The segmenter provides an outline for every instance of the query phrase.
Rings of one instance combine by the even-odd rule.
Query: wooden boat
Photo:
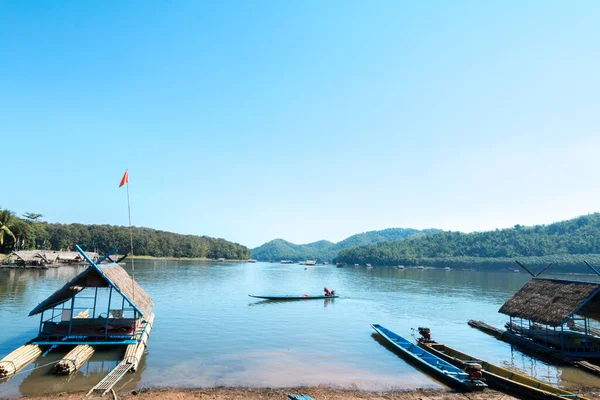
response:
[[[426,351],[393,332],[377,324],[372,324],[373,329],[391,344],[400,351],[406,360],[421,368],[449,386],[462,391],[472,391],[483,390],[487,385],[479,380],[474,380],[470,379],[469,375],[461,369]]]
[[[418,345],[432,354],[460,368],[464,368],[467,363],[479,363],[482,367],[482,372],[486,382],[491,388],[519,396],[520,398],[535,399],[570,399],[589,400],[587,399],[562,389],[557,388],[534,379],[484,361],[475,358],[467,354],[431,340],[428,341],[421,338],[417,340]]]
[[[292,400],[315,400],[309,396],[305,394],[302,394],[298,396],[295,396],[291,394],[287,394],[288,398]]]
[[[250,295],[249,293],[249,297],[257,298],[269,300],[302,300],[319,299],[323,299],[338,298],[340,295],[331,295],[327,296],[323,295],[307,295],[309,294],[299,296],[295,295]]]

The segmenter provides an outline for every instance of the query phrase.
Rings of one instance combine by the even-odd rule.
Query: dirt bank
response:
[[[152,389],[135,392],[116,393],[117,399],[138,400],[195,400],[199,399],[214,400],[246,400],[250,399],[271,400],[287,400],[287,392],[297,395],[304,393],[316,400],[449,400],[458,399],[465,400],[469,399],[474,400],[512,400],[516,398],[497,392],[488,390],[484,392],[463,394],[438,390],[420,390],[410,391],[396,390],[375,392],[352,389],[345,389],[323,386],[311,387],[285,388],[274,389],[268,388],[239,388],[223,387],[185,390],[179,389]],[[36,397],[26,397],[21,399],[39,400],[43,399],[70,400],[81,400],[86,393],[61,393],[59,394]],[[109,394],[103,398],[110,400],[114,397]]]
[[[117,399],[122,400],[194,400],[200,399],[211,400],[247,400],[251,399],[264,400],[287,400],[287,392],[296,395],[304,393],[316,400],[456,400],[516,400],[516,398],[502,393],[487,389],[483,392],[471,393],[459,393],[440,390],[413,390],[367,391],[355,389],[345,389],[326,386],[318,386],[314,387],[280,388],[274,389],[268,388],[223,387],[200,389],[145,389],[138,391],[116,393]],[[35,397],[24,397],[23,400],[80,400],[85,397],[85,393],[60,393],[58,394]],[[600,389],[578,389],[577,394],[596,400],[600,400]],[[110,400],[114,398],[110,393],[104,399]]]

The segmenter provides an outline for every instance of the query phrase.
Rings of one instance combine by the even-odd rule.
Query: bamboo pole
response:
[[[0,377],[3,377],[14,374],[19,370],[33,361],[43,353],[39,345],[25,345],[20,347],[9,354],[0,361]]]
[[[148,326],[144,331],[139,333],[136,337],[138,343],[127,346],[125,355],[124,360],[130,364],[132,364],[131,371],[136,371],[146,346],[147,341],[151,330],[153,325],[154,317],[155,317],[152,312],[149,318],[148,316],[147,322]]]
[[[78,345],[72,350],[61,360],[54,366],[55,373],[62,375],[68,375],[73,373],[80,369],[91,357],[95,350],[92,346],[88,345]]]

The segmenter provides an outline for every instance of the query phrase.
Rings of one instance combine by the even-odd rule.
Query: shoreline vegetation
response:
[[[439,229],[426,229],[420,230],[408,228],[389,228],[382,230],[365,232],[353,235],[339,242],[335,243],[326,240],[322,240],[306,244],[295,244],[282,239],[275,239],[251,250],[252,257],[260,261],[277,260],[289,260],[297,262],[308,260],[316,260],[319,262],[331,262],[342,250],[367,245],[414,237],[418,237],[430,234],[441,232]]]
[[[573,272],[590,271],[584,263],[584,259],[593,264],[600,264],[600,213],[594,213],[568,220],[545,225],[527,226],[516,225],[512,228],[481,232],[468,233],[445,231],[419,237],[381,243],[373,245],[361,246],[341,251],[334,261],[350,265],[357,264],[369,264],[383,266],[406,265],[422,265],[461,268],[471,268],[476,267],[490,269],[516,268],[513,260],[517,259],[535,269],[543,268],[552,262],[552,269],[561,268]]]
[[[85,250],[103,253],[107,253],[115,247],[121,249],[121,253],[128,251],[130,247],[130,235],[129,228],[124,226],[105,225],[64,224],[43,222],[43,214],[33,213],[26,213],[21,217],[7,209],[0,209],[0,253],[9,253],[14,250],[52,250],[56,251],[74,249],[76,244]],[[245,246],[219,238],[214,238],[206,236],[186,235],[141,227],[133,227],[133,243],[134,253],[146,256],[159,257],[211,259],[245,260],[250,258],[250,250]]]
[[[262,261],[291,260],[295,261],[312,260],[350,265],[397,266],[425,266],[456,269],[516,270],[515,259],[535,271],[552,264],[551,272],[572,273],[591,273],[584,261],[600,266],[600,213],[595,213],[547,225],[525,226],[517,225],[512,228],[483,232],[465,233],[431,229],[421,230],[402,228],[394,228],[357,234],[337,243],[322,240],[304,245],[296,245],[281,239],[276,239],[250,251],[246,246],[223,239],[204,236],[186,235],[146,228],[133,227],[134,251],[136,260],[172,260],[245,262],[252,258]],[[21,218],[8,210],[0,209],[0,226],[3,236],[0,245],[0,258],[4,257],[14,250],[68,250],[78,244],[85,250],[105,253],[116,247],[126,252],[129,248],[129,228],[124,226],[47,223],[42,221],[43,215],[35,213],[25,213]]]
[[[178,261],[191,261],[214,262],[218,262],[221,260],[212,258],[200,257],[166,257],[158,256],[138,255],[134,255],[133,258],[135,260],[155,260]],[[223,262],[235,262],[244,263],[248,262],[248,259],[224,259]],[[128,257],[127,260],[131,258],[132,257]]]

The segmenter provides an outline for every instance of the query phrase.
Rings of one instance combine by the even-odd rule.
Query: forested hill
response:
[[[252,250],[252,257],[262,261],[287,259],[295,261],[299,261],[313,259],[321,261],[330,261],[334,259],[341,250],[363,245],[377,243],[411,237],[424,235],[440,231],[435,229],[429,229],[421,230],[402,228],[392,228],[383,230],[367,232],[353,235],[337,243],[324,240],[307,244],[299,245],[280,239],[276,239],[266,243]]]
[[[28,213],[20,218],[7,210],[0,210],[0,227],[7,227],[4,231],[4,244],[0,246],[0,253],[7,253],[17,248],[25,250],[32,249],[50,249],[54,250],[67,249],[73,250],[76,243],[88,251],[97,250],[104,253],[115,247],[119,248],[121,253],[128,252],[130,245],[129,228],[121,226],[101,225],[66,224],[48,223],[40,221],[41,214]],[[139,228],[133,227],[133,241],[135,254],[159,257],[171,257],[245,259],[249,258],[250,252],[247,247],[221,239],[204,236],[184,235],[147,228]]]
[[[133,227],[133,239],[134,251],[136,255],[144,255],[160,257],[207,258],[216,259],[221,258],[241,260],[250,258],[250,250],[245,246],[222,239],[204,236],[186,235],[179,234],[147,228],[141,228]],[[53,249],[68,248],[73,248],[75,244],[79,244],[82,248],[91,250],[97,249],[104,253],[117,246],[122,251],[129,249],[129,228],[121,226],[102,225],[60,224],[47,224],[48,236]]]
[[[523,256],[539,257],[543,256],[560,255],[600,254],[600,213],[596,213],[569,220],[546,225],[540,225],[528,227],[517,225],[513,228],[484,232],[466,233],[454,232],[441,232],[426,236],[358,247],[341,251],[335,260],[339,262],[364,264],[389,265],[422,263],[424,259],[441,261],[453,258],[511,258]]]

